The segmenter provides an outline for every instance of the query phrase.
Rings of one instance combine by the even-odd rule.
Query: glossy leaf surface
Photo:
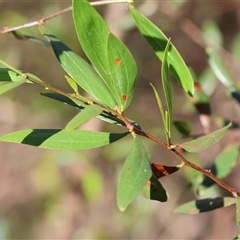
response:
[[[236,198],[230,197],[219,197],[215,198],[210,198],[193,201],[189,202],[178,207],[174,210],[175,213],[179,213],[196,214],[203,212],[206,212],[214,210],[219,208],[226,207],[227,207],[236,203]]]
[[[177,145],[177,146],[182,148],[189,152],[196,152],[204,150],[204,149],[209,147],[218,141],[223,137],[225,133],[231,126],[231,124],[228,124],[227,126],[209,134],[194,140],[180,144]]]
[[[117,202],[118,208],[122,211],[124,211],[134,198],[138,195],[152,175],[150,163],[150,156],[148,152],[138,137],[136,137],[133,141],[131,149],[125,161],[122,169],[120,174],[117,191]]]
[[[117,133],[99,132],[84,130],[73,130],[51,129],[30,129],[26,130],[23,130],[15,132],[9,133],[0,137],[0,141],[16,143],[25,144],[42,148],[54,149],[63,150],[79,150],[95,148],[107,145],[118,140],[122,138],[128,134],[128,132],[124,133]]]
[[[124,44],[111,33],[105,22],[96,10],[89,4],[87,0],[77,1],[79,0],[73,0],[73,17],[78,38],[85,53],[107,86],[121,111],[127,108],[127,107],[131,101],[133,94],[137,71],[136,65],[131,54]]]
[[[168,38],[165,35],[160,29],[144,16],[139,12],[130,4],[130,10],[134,20],[138,28],[153,49],[155,53],[161,61],[163,61],[164,53],[168,42]],[[168,54],[168,59],[170,70],[173,74],[179,81],[185,91],[191,96],[194,94],[193,81],[191,74],[185,63],[177,50],[172,43]]]

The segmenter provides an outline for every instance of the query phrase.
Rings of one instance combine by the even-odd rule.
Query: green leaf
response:
[[[120,110],[123,111],[130,104],[133,94],[137,71],[136,65],[131,54],[124,44],[113,35],[110,31],[104,20],[102,18],[93,7],[89,4],[87,0],[73,0],[73,17],[78,38],[85,53],[105,83],[115,99]]]
[[[236,201],[236,221],[238,229],[239,231],[240,229],[240,201],[238,198]]]
[[[81,102],[69,97],[69,98],[63,95],[56,93],[41,93],[42,96],[48,97],[55,100],[59,101],[77,108],[82,110],[83,109],[89,105],[84,104]],[[106,122],[113,124],[122,125],[120,126],[125,126],[125,124],[116,117],[106,112],[102,112],[101,114],[97,116],[100,119]],[[140,128],[138,124],[138,123],[135,122],[131,120],[128,120],[132,123]]]
[[[84,110],[79,113],[73,118],[71,119],[65,127],[65,129],[74,129],[89,121],[91,119],[97,116],[102,112],[102,108],[100,106],[94,105],[88,105]]]
[[[192,128],[190,123],[186,121],[178,120],[174,120],[173,123],[174,127],[175,126],[179,133],[183,134],[185,136],[189,136],[192,131]]]
[[[202,25],[202,29],[204,34],[203,33],[203,37],[205,41],[207,46],[217,48],[222,45],[223,41],[223,37],[221,31],[215,21],[211,20],[212,19],[208,19],[204,21]]]
[[[74,91],[74,92],[78,94],[78,86],[76,82],[71,78],[69,76],[65,76],[65,78],[67,81],[69,85]]]
[[[125,161],[122,169],[120,174],[117,191],[117,204],[120,211],[124,211],[127,207],[143,188],[149,179],[151,178],[152,174],[150,163],[150,156],[148,152],[138,137],[135,137],[131,149]]]
[[[116,107],[116,103],[111,94],[102,80],[99,76],[87,62],[74,52],[67,46],[55,37],[47,28],[41,27],[41,31],[42,30],[45,37],[49,40],[54,52],[62,67],[73,80],[75,80],[78,85],[87,92],[100,102],[103,103],[113,109]]]
[[[81,150],[95,148],[107,145],[116,141],[126,136],[129,132],[121,133],[116,133],[100,132],[84,130],[74,130],[52,129],[26,129],[28,130],[23,130],[15,132],[9,133],[0,137],[0,141],[16,143],[25,144],[42,148],[54,149],[63,150]]]
[[[168,40],[168,42],[163,54],[163,57],[161,71],[163,88],[166,101],[167,105],[168,112],[169,116],[169,129],[167,129],[167,133],[168,131],[170,136],[171,131],[172,117],[172,97],[171,82],[169,69],[168,60],[168,54],[170,46],[170,40]],[[166,123],[167,125],[167,122]]]
[[[177,207],[174,211],[176,213],[199,214],[197,213],[199,213],[211,211],[219,208],[226,207],[227,207],[236,203],[237,201],[237,199],[232,197],[218,197],[216,198],[209,198],[193,201],[187,203]]]
[[[196,152],[204,150],[204,149],[209,147],[221,139],[224,135],[227,130],[231,127],[231,123],[226,126],[216,131],[204,136],[194,140],[180,144],[176,145],[179,147],[184,149],[189,152]]]
[[[210,167],[206,167],[206,169],[207,169],[218,178],[221,179],[225,178],[232,170],[235,166],[237,162],[239,154],[239,147],[237,144],[231,143],[229,143],[217,157],[215,161]],[[216,184],[213,180],[204,175],[203,180],[198,184],[202,185],[198,188],[204,189],[208,188],[215,184]]]
[[[208,61],[210,65],[210,66],[218,79],[228,88],[233,89],[235,88],[233,81],[229,73],[226,68],[222,62],[220,58],[215,51],[210,48],[208,48],[207,47],[206,52],[208,56]]]
[[[19,86],[26,82],[26,80],[20,80],[22,81],[8,83],[0,84],[0,95]]]
[[[168,200],[168,196],[166,191],[158,180],[153,174],[151,178],[151,179],[147,181],[146,185],[145,185],[141,191],[141,193],[146,199],[157,200],[155,201],[165,202]]]
[[[28,40],[35,43],[45,46],[49,47],[50,46],[49,42],[46,41],[42,39],[38,38],[34,36],[29,35],[25,33],[18,31],[13,31],[10,33],[12,33],[14,37],[20,40]]]
[[[163,60],[164,52],[168,43],[168,39],[160,29],[140,13],[130,4],[130,10],[136,24],[138,28],[142,34],[146,39],[153,49],[155,53],[162,62]],[[179,81],[185,91],[192,97],[194,93],[193,80],[191,74],[184,61],[177,50],[173,44],[171,44],[168,54],[168,61],[170,70]]]

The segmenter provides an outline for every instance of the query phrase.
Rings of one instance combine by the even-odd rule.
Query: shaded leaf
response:
[[[74,129],[89,121],[91,119],[97,116],[102,112],[102,108],[100,106],[94,105],[90,105],[86,107],[85,108],[85,109],[72,118],[65,127],[65,129]]]
[[[209,198],[193,201],[189,202],[177,207],[174,211],[176,213],[199,214],[197,213],[199,213],[211,211],[219,208],[226,207],[227,207],[236,203],[236,198],[230,197],[218,197],[216,198]]]
[[[180,133],[187,137],[188,136],[189,136],[192,131],[192,128],[190,123],[186,121],[179,120],[175,120],[174,119],[173,124]]]
[[[180,144],[176,145],[179,147],[184,149],[189,152],[196,152],[204,150],[204,149],[209,147],[221,139],[224,135],[227,130],[231,127],[231,123],[225,127],[218,130],[209,134],[194,140]]]
[[[79,0],[73,0],[73,17],[78,38],[81,45],[85,53],[107,86],[112,95],[115,99],[121,111],[127,108],[131,101],[133,94],[137,71],[136,65],[131,54],[124,44],[111,33],[105,22],[95,9],[89,4],[87,0],[77,1]]]
[[[210,66],[218,79],[228,88],[232,89],[234,88],[234,84],[230,75],[229,74],[229,73],[219,57],[215,51],[210,48],[208,48],[207,47],[206,52],[208,56],[208,61],[210,65]]]
[[[155,53],[161,61],[163,61],[164,53],[164,49],[165,51],[168,41],[168,39],[160,29],[140,13],[130,4],[130,10],[134,20],[138,28],[142,34],[146,39],[153,49]],[[179,81],[185,91],[191,96],[194,94],[193,81],[191,74],[185,63],[177,50],[172,43],[168,53],[168,61],[170,70]]]
[[[73,80],[83,89],[91,95],[97,100],[113,109],[115,108],[116,104],[111,94],[108,90],[106,86],[100,77],[87,62],[74,52],[67,46],[54,36],[47,28],[41,27],[44,35],[49,41],[52,47],[54,52],[62,67]]]
[[[152,163],[151,164],[152,171],[154,175],[157,179],[158,179],[162,177],[167,176],[174,173],[180,169],[179,167],[175,166],[168,166],[160,164]]]
[[[146,184],[141,191],[141,194],[147,199],[154,200],[162,202],[166,202],[168,200],[168,196],[166,191],[158,180],[153,174],[149,181],[148,179]]]
[[[139,193],[151,177],[152,173],[150,163],[150,156],[148,152],[138,137],[135,137],[133,141],[131,149],[125,161],[119,177],[117,192],[117,204],[120,211],[124,211],[127,207],[132,201]]]
[[[50,46],[49,42],[42,39],[38,38],[34,36],[29,35],[25,33],[18,31],[13,31],[10,33],[12,33],[14,37],[20,40],[28,40],[35,43],[49,47]]]
[[[120,139],[126,136],[129,132],[121,133],[116,133],[100,132],[84,130],[74,130],[52,129],[28,129],[9,133],[0,137],[0,141],[16,143],[25,144],[42,148],[54,149],[63,150],[79,150],[95,148],[107,145]]]

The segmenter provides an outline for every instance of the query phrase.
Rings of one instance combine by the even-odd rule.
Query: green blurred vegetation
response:
[[[169,203],[149,202],[139,195],[124,213],[118,212],[115,199],[118,174],[130,147],[130,137],[104,148],[89,151],[73,152],[44,150],[26,146],[0,143],[0,156],[1,177],[0,186],[0,239],[161,239],[168,238],[209,239],[233,237],[237,234],[233,207],[195,216],[191,216],[173,213],[173,209],[178,205],[192,200],[193,194],[182,171],[161,181],[170,194]],[[238,121],[240,115],[239,106],[225,94],[226,90],[209,71],[205,50],[198,42],[200,38],[196,27],[217,40],[212,42],[204,35],[202,42],[218,50],[218,44],[228,51],[229,55],[224,54],[223,59],[237,84],[239,69],[229,59],[234,55],[239,61],[240,43],[239,37],[240,19],[239,10],[240,2],[212,2],[183,1],[179,3],[160,1],[158,2],[135,2],[138,7],[169,36],[195,74],[209,93],[213,116],[219,116]],[[122,39],[135,57],[139,71],[133,102],[126,112],[126,116],[139,122],[144,129],[163,139],[165,138],[155,98],[149,83],[159,84],[160,64],[149,46],[134,27],[126,5],[101,6],[97,8],[104,16],[114,33]],[[62,128],[79,110],[43,97],[39,93],[45,90],[35,85],[25,85],[0,96],[0,134],[27,128]],[[71,91],[64,77],[64,73],[50,49],[27,41],[20,41],[8,34],[0,34],[0,58],[17,68],[33,73],[50,84],[66,91]],[[17,25],[38,19],[70,5],[72,1],[35,1],[21,2],[1,1],[0,6],[0,27]],[[173,82],[173,119],[185,119],[193,124],[193,134],[199,134],[203,132],[198,113],[178,84]],[[47,26],[59,38],[79,54],[83,55],[74,30],[71,13],[67,13],[48,22]],[[144,143],[151,154],[153,161],[169,165],[178,164],[178,160],[166,151],[144,139]],[[205,165],[210,164],[225,145],[223,141],[197,155],[188,154],[188,159]],[[108,131],[114,130],[112,126],[94,119],[82,127],[89,129],[102,129]],[[238,187],[239,177],[239,163],[231,175],[226,180],[229,184]],[[28,34],[40,36],[37,26],[23,30]],[[175,142],[183,141],[177,131],[173,131],[172,136]],[[186,177],[194,175],[193,171],[189,172]],[[217,188],[217,192],[223,191]]]

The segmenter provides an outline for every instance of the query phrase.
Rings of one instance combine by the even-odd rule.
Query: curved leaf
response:
[[[49,41],[52,47],[54,52],[62,67],[68,74],[71,78],[75,80],[78,85],[87,92],[100,102],[103,103],[113,109],[117,105],[113,98],[111,94],[108,90],[106,86],[98,75],[88,63],[78,55],[75,53],[67,46],[58,39],[48,30],[44,27],[40,27],[44,35]]]
[[[232,79],[229,73],[226,68],[222,62],[220,58],[215,51],[210,48],[208,48],[207,47],[206,52],[208,56],[208,61],[210,65],[210,66],[218,79],[228,88],[232,89],[231,90],[235,89],[235,87]]]
[[[131,202],[139,193],[143,188],[149,179],[151,178],[152,174],[150,163],[150,156],[148,152],[138,137],[135,137],[131,149],[125,161],[122,169],[120,174],[117,191],[117,204],[120,211],[124,211]]]
[[[122,138],[128,134],[128,132],[122,133],[116,133],[100,132],[84,130],[74,130],[52,129],[26,129],[28,130],[23,130],[15,132],[9,133],[0,137],[0,141],[16,143],[25,144],[42,148],[54,149],[63,150],[79,150],[95,148],[107,145],[118,140]]]
[[[218,197],[216,198],[210,198],[193,201],[187,203],[177,207],[174,211],[176,213],[199,214],[198,213],[211,211],[216,209],[218,208],[227,207],[236,203],[237,199],[232,197]]]
[[[164,53],[164,49],[165,51],[168,41],[168,39],[160,29],[140,13],[130,4],[130,10],[134,20],[138,28],[143,35],[146,39],[153,49],[155,53],[161,61],[163,61]],[[194,93],[193,80],[191,74],[184,61],[175,47],[171,44],[168,54],[168,59],[170,70],[179,81],[185,91],[192,97]]]
[[[182,148],[189,152],[196,152],[204,150],[204,149],[209,147],[221,139],[224,135],[227,130],[231,127],[231,123],[226,126],[216,131],[204,136],[194,140],[180,144],[177,144],[177,146]]]
[[[73,0],[73,17],[79,41],[85,53],[100,75],[115,99],[120,110],[123,111],[130,104],[133,94],[137,71],[136,65],[131,54],[124,44],[111,33],[105,22],[93,7],[89,4],[87,0]]]

